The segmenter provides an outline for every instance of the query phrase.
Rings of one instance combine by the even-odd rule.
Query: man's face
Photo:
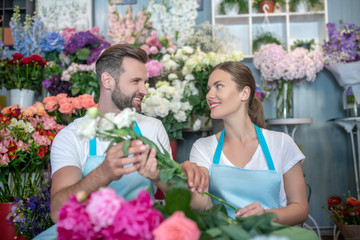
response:
[[[148,94],[145,84],[147,81],[147,73],[145,65],[141,62],[131,58],[124,58],[122,65],[124,72],[122,72],[114,89],[111,96],[113,102],[119,110],[123,110],[125,108],[130,107],[130,108],[134,107],[137,112],[141,112],[141,103],[144,96]]]

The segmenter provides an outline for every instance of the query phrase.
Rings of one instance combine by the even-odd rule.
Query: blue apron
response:
[[[265,209],[276,208],[280,208],[280,193],[281,179],[279,174],[275,169],[267,144],[260,128],[254,124],[259,143],[265,156],[269,170],[255,170],[245,169],[219,164],[223,146],[225,130],[222,130],[213,159],[213,163],[210,167],[209,172],[210,179],[209,184],[209,192],[240,209],[256,201],[260,203]],[[235,217],[235,212],[232,208],[225,206],[230,217]],[[219,204],[218,200],[212,199],[213,204]]]
[[[129,174],[122,176],[119,180],[113,181],[108,186],[112,188],[117,192],[117,194],[123,197],[128,201],[136,198],[141,189],[146,189],[152,186],[152,182],[135,171]],[[92,138],[89,143],[89,156],[87,157],[84,169],[81,175],[84,177],[100,165],[105,159],[105,155],[97,156],[96,145],[96,138]],[[57,237],[56,224],[51,227],[38,235],[33,239],[37,240],[41,240],[56,239]],[[138,125],[135,120],[134,130],[138,135],[142,135],[142,134]],[[154,190],[152,187],[150,195],[153,196],[154,194]],[[126,167],[131,165],[127,165]]]

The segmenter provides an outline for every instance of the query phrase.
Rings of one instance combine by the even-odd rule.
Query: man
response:
[[[85,118],[81,118],[76,120],[60,132],[54,139],[51,152],[52,175],[51,198],[51,216],[54,222],[58,221],[58,211],[64,201],[68,199],[70,195],[82,191],[90,193],[106,186],[112,187],[127,200],[135,198],[140,190],[149,187],[153,183],[162,189],[166,188],[160,182],[154,150],[149,153],[149,146],[145,145],[140,141],[132,141],[129,150],[129,156],[124,156],[122,149],[122,143],[113,146],[105,153],[109,143],[98,139],[88,141],[80,139],[76,135],[77,125]],[[101,54],[96,63],[96,72],[99,80],[100,90],[100,96],[98,106],[99,111],[103,114],[111,112],[120,113],[125,107],[133,107],[140,113],[142,98],[148,93],[145,85],[148,79],[145,64],[147,60],[147,53],[134,45],[119,44],[110,47]],[[169,152],[171,151],[167,134],[161,122],[157,119],[138,114],[139,118],[136,122],[142,134],[160,146],[160,144]],[[208,178],[197,165],[186,161],[182,166],[189,179],[188,184],[192,191],[196,189],[200,192],[207,187]],[[36,239],[45,239],[50,237],[49,230],[39,235]]]

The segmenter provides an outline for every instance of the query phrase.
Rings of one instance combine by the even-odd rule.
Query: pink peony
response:
[[[196,240],[200,238],[200,232],[195,222],[185,217],[184,213],[180,211],[177,211],[162,223],[153,232],[155,240]]]
[[[160,76],[160,75],[163,70],[163,66],[159,61],[155,60],[149,59],[147,63],[146,62],[147,73],[149,78],[153,77]]]
[[[90,198],[89,202],[86,208],[86,212],[88,213],[90,220],[94,226],[94,231],[98,232],[103,228],[110,226],[114,223],[114,218],[117,211],[121,208],[124,203],[124,199],[116,194],[115,190],[111,188],[105,188],[93,193]]]

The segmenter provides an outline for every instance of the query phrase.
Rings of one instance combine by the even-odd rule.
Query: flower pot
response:
[[[308,12],[308,6],[306,2],[304,1],[300,1],[296,6],[296,12]]]
[[[13,231],[14,227],[14,223],[8,224],[8,220],[6,218],[10,212],[13,204],[12,202],[7,202],[9,203],[0,203],[0,227],[1,239],[9,240],[12,239],[23,240],[27,239],[20,234],[17,234]]]
[[[30,106],[34,104],[35,91],[34,90],[22,89],[11,89],[10,92],[10,105],[19,104],[20,109],[21,108],[24,108]]]
[[[259,3],[259,8],[261,13],[265,13],[265,11],[268,13],[273,13],[275,8],[275,2],[273,1],[261,1],[263,2]]]
[[[343,236],[345,240],[359,240],[360,238],[360,225],[353,225],[343,224],[339,223],[336,219],[333,218],[334,221],[336,225],[340,231]]]
[[[279,118],[292,118],[293,116],[293,81],[284,81],[280,80],[282,81],[278,81],[277,86],[276,108],[276,117]]]
[[[175,141],[170,141],[170,145],[172,153],[172,157],[175,162],[177,158],[177,142]]]
[[[228,15],[237,15],[239,11],[239,7],[235,4],[233,5],[226,4],[225,7],[225,14]]]

